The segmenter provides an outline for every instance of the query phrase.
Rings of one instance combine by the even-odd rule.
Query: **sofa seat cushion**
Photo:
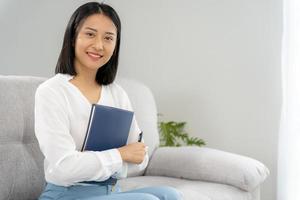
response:
[[[185,200],[253,200],[258,199],[259,191],[248,192],[244,191],[232,186],[223,184],[209,182],[197,181],[182,179],[168,177],[150,176],[142,176],[138,177],[133,177],[125,179],[118,181],[123,191],[127,191],[133,189],[151,186],[157,186],[162,185],[167,186],[171,186],[178,189],[182,193]]]

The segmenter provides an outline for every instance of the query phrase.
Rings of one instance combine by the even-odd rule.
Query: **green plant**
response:
[[[186,124],[186,122],[178,122],[170,121],[168,122],[159,122],[160,142],[160,146],[174,146],[191,145],[201,146],[205,145],[205,141],[196,137],[189,137],[187,133],[185,132],[184,128]]]

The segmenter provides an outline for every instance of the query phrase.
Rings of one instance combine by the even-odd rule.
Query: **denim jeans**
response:
[[[122,192],[118,184],[114,186],[110,185],[99,185],[95,184],[83,185],[76,185],[67,187],[59,186],[49,183],[48,182],[44,191],[38,200],[182,200],[182,195],[174,188],[165,186],[149,187]]]

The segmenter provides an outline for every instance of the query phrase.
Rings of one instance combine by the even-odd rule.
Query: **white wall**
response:
[[[281,22],[281,1],[255,0],[250,1],[232,0],[223,1],[217,0],[195,0],[181,1],[177,0],[151,1],[119,1],[111,1],[122,17],[124,26],[121,74],[142,80],[153,89],[158,105],[159,111],[165,115],[165,119],[169,120],[188,121],[188,132],[205,139],[209,146],[232,152],[238,153],[258,159],[267,165],[271,171],[271,175],[262,187],[262,200],[276,200],[277,151],[278,127],[280,112],[280,85],[281,81],[280,66]]]
[[[206,140],[209,147],[216,148],[249,156],[259,160],[266,164],[271,171],[271,175],[263,185],[262,190],[262,200],[276,200],[277,147],[281,89],[280,80],[281,8],[281,0],[229,0],[225,1],[215,0],[188,0],[184,1],[174,0],[154,0],[150,1],[132,0],[128,1],[116,0],[107,1],[119,11],[123,24],[122,46],[119,75],[130,77],[143,81],[152,89],[157,101],[159,112],[164,114],[164,119],[169,120],[186,121],[188,125],[187,129],[190,134],[200,137]],[[61,46],[64,29],[69,18],[74,9],[84,1],[47,1],[29,0],[25,1],[9,0],[0,0],[0,25],[1,29],[0,40],[0,74],[17,74],[45,76],[52,76]]]

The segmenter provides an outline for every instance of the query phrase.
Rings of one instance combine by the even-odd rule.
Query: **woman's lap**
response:
[[[181,194],[174,188],[166,186],[157,186],[155,187],[148,187],[137,189],[131,190],[126,192],[122,192],[125,194],[126,193],[139,193],[150,194],[156,197],[161,200],[181,200],[182,198]]]
[[[132,190],[124,192],[120,192],[120,190],[117,185],[116,192],[111,192],[112,189],[111,186],[101,186],[97,185],[83,186],[76,186],[66,187],[58,186],[51,184],[47,184],[45,190],[39,200],[50,200],[54,199],[67,200],[117,200],[129,200],[133,199],[144,200],[177,200],[182,199],[181,196],[177,190],[171,187],[162,186],[160,187],[149,187]]]
[[[144,193],[113,193],[115,194],[99,196],[88,197],[81,199],[77,199],[80,200],[160,200],[159,198],[153,195]]]

